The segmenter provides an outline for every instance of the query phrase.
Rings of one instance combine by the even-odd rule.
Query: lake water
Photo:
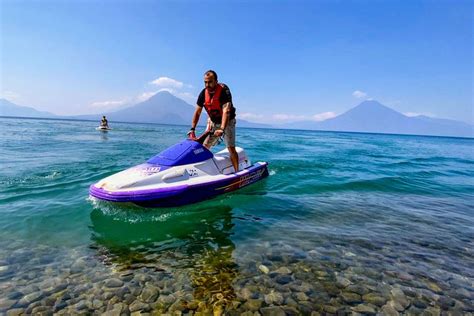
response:
[[[0,118],[0,313],[100,314],[107,311],[108,315],[159,313],[198,315],[252,315],[347,314],[466,314],[474,311],[474,139],[285,130],[237,129],[237,144],[245,149],[252,161],[269,161],[270,177],[241,190],[193,205],[169,209],[139,209],[98,202],[88,198],[89,185],[111,174],[140,163],[184,138],[188,127],[145,124],[111,123],[112,131],[104,134],[95,130],[96,122]]]

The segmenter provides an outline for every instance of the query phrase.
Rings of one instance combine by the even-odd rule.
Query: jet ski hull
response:
[[[179,184],[171,187],[143,190],[117,191],[106,190],[95,185],[91,185],[89,191],[90,195],[101,200],[113,202],[130,202],[143,207],[171,207],[194,203],[209,199],[221,194],[230,192],[241,188],[256,182],[268,176],[268,164],[266,163],[257,163],[244,170],[237,172],[239,173],[230,174],[223,178],[200,183],[188,184]]]

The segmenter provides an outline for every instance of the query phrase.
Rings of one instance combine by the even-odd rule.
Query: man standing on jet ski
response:
[[[235,109],[232,103],[232,98],[230,90],[228,86],[217,81],[218,77],[215,71],[209,69],[204,75],[204,81],[205,87],[201,92],[198,98],[196,109],[193,116],[191,128],[188,134],[193,134],[198,123],[202,110],[204,106],[209,117],[207,129],[211,132],[204,141],[203,145],[208,149],[215,145],[223,135],[235,172],[238,172],[238,155],[235,148],[235,132],[236,118]]]
[[[108,122],[105,116],[103,116],[101,121],[100,124],[101,127],[109,128],[108,123]]]

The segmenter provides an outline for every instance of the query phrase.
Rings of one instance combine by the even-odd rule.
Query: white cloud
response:
[[[261,114],[258,114],[246,112],[244,113],[240,113],[238,114],[239,118],[245,119],[246,120],[257,121],[261,121],[265,119],[265,116]]]
[[[275,120],[283,122],[296,121],[303,120],[307,119],[307,117],[302,115],[284,114],[280,114],[282,113],[278,114],[274,114],[271,116],[273,120]]]
[[[128,104],[128,100],[120,100],[118,101],[106,101],[94,102],[91,104],[90,105],[91,107],[102,108],[113,108],[121,106],[126,104],[127,102]]]
[[[313,120],[318,121],[324,121],[324,120],[332,118],[336,116],[336,113],[332,112],[324,112],[322,113],[321,113],[313,115]]]
[[[271,124],[274,123],[285,123],[303,121],[322,121],[336,116],[335,112],[325,112],[309,116],[303,115],[299,115],[283,113],[273,114],[269,115],[257,114],[249,112],[239,113],[237,117],[254,122]]]
[[[303,115],[285,114],[275,114],[271,116],[272,120],[283,122],[308,121],[306,120],[317,121],[322,121],[331,118],[335,117],[337,115],[333,112],[324,112],[322,113],[317,114],[310,116]]]
[[[172,88],[179,89],[183,88],[184,85],[183,82],[167,77],[160,77],[150,82],[150,84],[157,85],[155,86],[166,88]]]
[[[157,93],[159,92],[157,91],[148,91],[150,92],[145,92],[141,94],[136,97],[136,102],[142,102],[147,100]]]
[[[409,117],[414,117],[422,115],[424,116],[433,117],[437,117],[433,114],[428,112],[404,112],[403,114]]]
[[[10,101],[17,100],[21,98],[21,96],[19,94],[12,91],[8,91],[6,90],[1,92],[1,98],[4,98]]]
[[[180,92],[178,93],[171,93],[173,94],[179,98],[183,99],[183,100],[192,105],[195,105],[197,101],[197,96],[189,92]]]
[[[159,90],[152,92],[148,92],[142,93],[138,98],[137,96],[137,101],[140,102],[147,100],[155,94],[159,92],[166,91],[183,100],[191,104],[196,104],[197,96],[190,92],[185,90],[195,89],[192,85],[183,83],[183,82],[168,77],[162,76],[148,83],[156,86],[160,88]]]
[[[356,98],[360,99],[365,98],[367,97],[367,93],[364,92],[359,90],[357,90],[353,92],[352,95]]]

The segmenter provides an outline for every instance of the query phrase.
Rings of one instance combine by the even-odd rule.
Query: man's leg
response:
[[[206,138],[203,143],[203,144],[206,148],[210,150],[212,146],[216,145],[218,138],[213,135],[214,132],[216,127],[214,123],[209,119],[208,119],[206,131],[211,131],[211,132]]]
[[[236,120],[232,119],[226,128],[224,137],[228,151],[229,151],[231,161],[234,168],[235,172],[239,172],[239,162],[238,153],[236,152],[235,145],[235,132]]]
[[[215,146],[219,139],[220,138],[216,137],[212,134],[211,134],[209,135],[208,135],[203,143],[204,147],[205,147],[210,150],[211,148],[211,147]]]
[[[230,154],[230,158],[235,171],[236,172],[240,171],[239,170],[238,154],[234,146],[229,146],[231,147],[227,147],[228,150]]]
[[[209,151],[210,150],[212,146],[210,142],[206,140],[210,137],[208,136],[204,142],[203,144],[205,148],[206,147]]]

